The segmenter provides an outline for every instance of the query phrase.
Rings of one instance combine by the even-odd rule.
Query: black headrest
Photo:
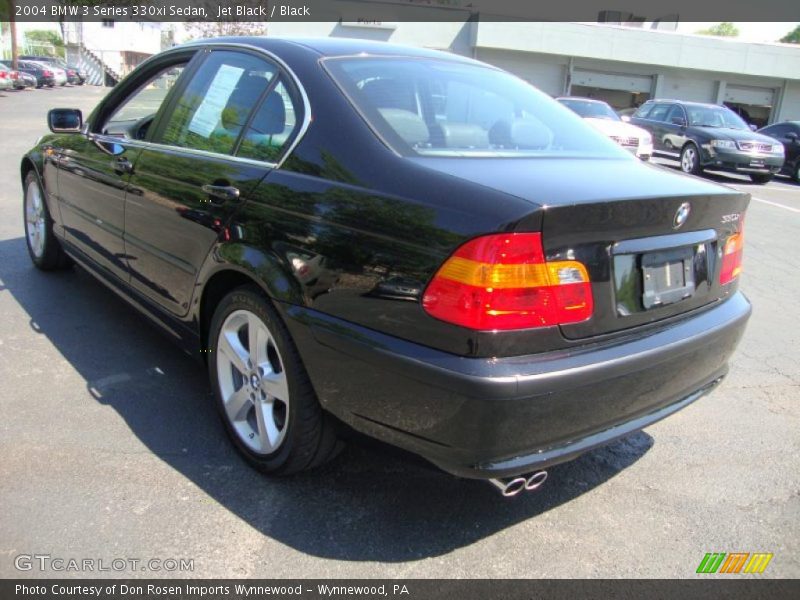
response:
[[[376,108],[393,108],[406,110],[416,113],[417,109],[413,86],[395,79],[375,79],[366,82],[363,86],[362,91],[367,97],[372,105]]]
[[[260,108],[254,118],[250,129],[257,134],[271,135],[281,133],[284,131],[286,124],[286,112],[283,98],[279,92],[272,90],[268,95]]]
[[[227,129],[232,129],[241,128],[253,107],[267,87],[269,82],[266,78],[260,76],[248,75],[240,79],[235,88],[228,101],[226,109],[223,111],[221,119],[223,127]]]

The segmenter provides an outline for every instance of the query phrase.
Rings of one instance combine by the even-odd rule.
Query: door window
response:
[[[686,120],[684,112],[681,106],[677,105],[673,105],[668,112],[665,119],[667,123],[674,124],[678,124],[673,120],[678,119],[681,123],[685,124]]]
[[[149,127],[162,104],[182,73],[186,63],[171,66],[159,72],[148,80],[116,108],[100,129],[104,134],[135,139],[145,139]]]
[[[193,76],[186,88],[182,91],[172,112],[166,119],[159,142],[169,145],[223,154],[232,154],[238,139],[243,130],[254,107],[259,106],[277,73],[276,67],[250,54],[227,51],[212,52]]]
[[[778,139],[784,139],[791,129],[789,125],[774,125],[776,126],[768,127],[760,132],[764,134],[772,137]]]

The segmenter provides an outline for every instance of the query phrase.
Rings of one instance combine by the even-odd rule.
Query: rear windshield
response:
[[[324,65],[370,125],[391,147],[405,155],[469,157],[533,156],[630,157],[627,153],[572,112],[532,86],[509,74],[492,68],[446,60],[385,57],[348,57],[325,60]]]

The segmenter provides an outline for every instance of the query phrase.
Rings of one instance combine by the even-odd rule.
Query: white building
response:
[[[800,120],[800,45],[743,42],[735,39],[678,33],[674,31],[603,24],[536,22],[487,22],[477,21],[422,23],[404,22],[344,23],[270,23],[268,34],[286,36],[334,36],[373,39],[445,50],[473,57],[508,70],[552,95],[579,95],[604,99],[617,109],[636,106],[648,98],[669,98],[727,104],[740,110],[750,121],[759,125],[782,120]]]
[[[145,59],[161,50],[161,22],[123,22],[107,20],[99,22],[74,22],[62,24],[68,64],[79,66],[89,74],[89,82],[96,85],[112,84],[126,75]]]

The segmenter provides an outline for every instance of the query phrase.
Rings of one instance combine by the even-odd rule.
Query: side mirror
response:
[[[81,131],[83,123],[82,114],[79,109],[66,109],[59,108],[48,111],[48,126],[53,133],[77,133]]]
[[[623,115],[622,117],[621,115],[621,120],[625,122],[629,122],[631,121],[631,117],[627,115]]]
[[[672,124],[678,125],[680,126],[684,126],[686,125],[686,121],[681,117],[672,117],[671,120]]]
[[[749,124],[749,127],[751,131],[755,131],[757,130],[757,126],[754,124]]]
[[[788,132],[785,137],[791,141],[793,142],[797,142],[798,140],[798,134],[795,132]]]

